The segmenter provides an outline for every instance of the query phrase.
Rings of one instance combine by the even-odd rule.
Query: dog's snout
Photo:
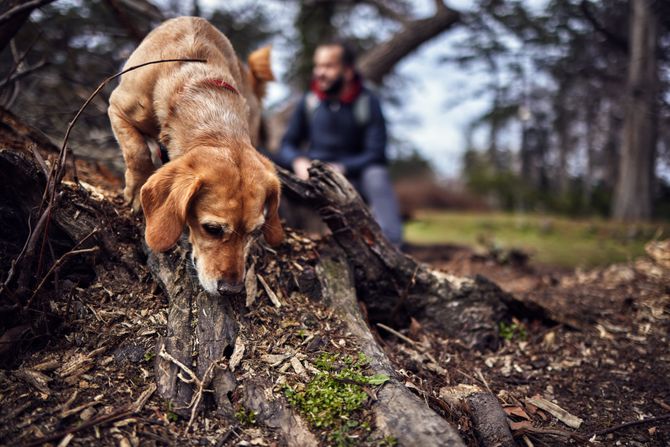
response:
[[[222,295],[232,295],[241,293],[244,288],[244,283],[231,283],[224,280],[219,280],[217,283],[217,288],[218,292]]]

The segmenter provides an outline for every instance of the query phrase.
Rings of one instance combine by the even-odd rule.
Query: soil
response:
[[[477,253],[464,246],[409,247],[408,254],[454,275],[484,275],[523,300],[541,305],[551,318],[539,320],[523,315],[500,325],[507,339],[496,352],[478,352],[458,341],[424,329],[418,320],[408,328],[394,328],[406,336],[403,340],[380,328],[373,328],[407,386],[457,427],[469,446],[479,445],[466,411],[445,401],[444,388],[466,383],[491,390],[503,404],[519,445],[554,446],[576,444],[639,446],[670,446],[670,352],[667,345],[670,326],[670,271],[650,258],[594,270],[569,272],[531,264],[523,253]],[[141,249],[141,222],[122,205],[119,182],[94,164],[81,163],[79,175],[93,191],[111,202],[103,227],[117,234],[119,255],[88,258],[89,274],[82,274],[82,263],[61,272],[57,288],[52,285],[41,292],[60,321],[47,336],[18,345],[10,361],[0,370],[0,444],[25,445],[52,434],[51,445],[283,445],[277,434],[256,424],[238,405],[236,419],[212,413],[197,417],[187,434],[188,418],[153,393],[142,403],[142,393],[153,388],[156,338],[166,325],[167,301],[144,265]],[[293,292],[294,272],[308,270],[318,256],[318,243],[292,231],[288,241],[261,270],[283,306],[276,307],[262,288],[248,311],[250,327],[244,329],[245,354],[234,375],[242,382],[260,374],[270,376],[277,386],[273,391],[281,393],[285,383],[295,387],[309,376],[314,353],[326,351],[346,356],[358,352],[332,311],[316,297]],[[546,399],[583,421],[577,430],[566,426],[567,416],[555,417],[530,398]],[[391,440],[370,439],[355,431],[350,445],[383,445]],[[659,419],[619,428],[620,424],[653,418]],[[612,433],[596,434],[611,427]]]

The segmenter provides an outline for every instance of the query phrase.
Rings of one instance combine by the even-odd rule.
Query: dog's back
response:
[[[179,157],[194,147],[232,142],[257,146],[260,131],[261,99],[267,82],[273,79],[269,61],[269,48],[260,49],[250,55],[248,68],[238,59],[229,40],[203,18],[181,17],[166,21],[148,35],[127,61],[126,68],[154,61],[170,59],[200,59],[208,62],[168,62],[149,65],[124,74],[119,85],[110,96],[109,115],[112,127],[122,149],[126,166],[124,195],[135,211],[139,211],[139,190],[155,170],[147,143],[149,139],[159,140],[167,149],[170,159]],[[231,91],[222,91],[226,85]]]
[[[147,66],[124,74],[119,85],[110,98],[110,105],[121,113],[146,135],[157,137],[164,120],[170,116],[169,101],[161,101],[171,96],[180,83],[199,76],[215,76],[226,79],[230,77],[247,102],[247,117],[252,145],[256,143],[260,127],[261,101],[267,82],[274,79],[269,63],[270,53],[267,47],[255,51],[248,57],[248,68],[238,59],[229,40],[206,20],[198,17],[180,17],[166,21],[150,33],[128,59],[124,68],[130,67],[157,60],[172,59],[206,59],[206,64],[190,62],[161,63]]]

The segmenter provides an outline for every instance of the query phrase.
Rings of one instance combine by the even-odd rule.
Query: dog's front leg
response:
[[[141,211],[140,194],[140,189],[154,171],[154,166],[152,162],[150,152],[143,135],[119,113],[111,107],[109,113],[112,129],[121,148],[126,166],[125,175],[125,182],[124,197],[127,204],[131,206],[134,212],[137,213]]]

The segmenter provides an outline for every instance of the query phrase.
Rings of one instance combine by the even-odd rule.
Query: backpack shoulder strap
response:
[[[308,124],[311,124],[314,115],[316,110],[319,105],[320,101],[317,95],[314,92],[310,91],[305,95],[305,117]]]
[[[370,103],[371,97],[369,93],[363,90],[356,99],[353,106],[353,111],[355,120],[357,125],[362,128],[368,125],[370,121],[371,116],[370,107]]]

